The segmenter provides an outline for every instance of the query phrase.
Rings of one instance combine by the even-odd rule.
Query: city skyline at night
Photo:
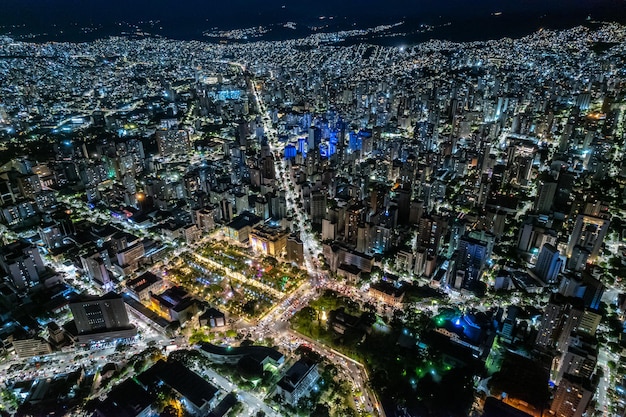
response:
[[[0,402],[0,416],[187,417],[509,417],[624,417],[626,410],[626,12],[623,0],[433,2],[354,0],[338,3],[159,1],[154,2],[6,0],[0,20]]]

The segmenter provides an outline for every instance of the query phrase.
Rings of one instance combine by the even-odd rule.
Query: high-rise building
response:
[[[207,233],[211,231],[215,228],[215,223],[216,209],[211,207],[206,207],[198,210],[194,210],[193,215],[193,221],[202,232]]]
[[[322,223],[322,219],[325,217],[326,211],[326,204],[327,200],[325,194],[319,191],[312,191],[310,198],[310,208],[311,222],[318,225]]]
[[[558,292],[567,297],[573,297],[582,299],[584,306],[597,311],[599,309],[601,300],[605,287],[598,279],[588,274],[584,273],[581,275],[568,274],[563,277],[560,284]]]
[[[606,218],[583,214],[579,214],[576,218],[575,224],[571,234],[567,249],[567,257],[572,258],[576,248],[587,251],[589,255],[586,262],[594,263],[598,256],[604,239],[608,231],[610,221]]]
[[[538,277],[548,284],[555,284],[558,280],[558,275],[561,269],[563,262],[560,257],[560,253],[557,248],[547,242],[541,250],[538,257],[534,270]]]
[[[437,254],[442,236],[445,236],[445,230],[447,227],[447,221],[436,215],[431,216],[427,215],[421,218],[419,222],[417,241],[417,247],[427,249],[428,255],[433,256]]]
[[[463,236],[459,241],[457,253],[457,270],[461,270],[465,271],[465,279],[463,283],[463,287],[469,287],[471,283],[480,279],[483,269],[490,254],[488,248],[487,242],[467,236]]]
[[[580,383],[571,381],[567,378],[564,378],[559,385],[552,401],[551,410],[556,417],[580,417],[584,416],[593,395],[591,390],[586,388]]]
[[[558,331],[558,339],[557,337],[555,346],[557,351],[563,353],[568,350],[572,334],[578,327],[584,312],[580,307],[575,307],[569,304],[567,304],[564,309],[561,318],[561,322]]]
[[[295,234],[291,234],[287,239],[286,246],[286,259],[291,262],[301,265],[304,263],[304,249],[302,240]]]
[[[322,241],[335,240],[337,236],[337,223],[328,219],[323,219],[322,222]]]
[[[589,335],[594,336],[601,321],[602,317],[601,315],[590,310],[586,309],[584,312],[577,329],[578,331]]]
[[[556,181],[548,180],[541,180],[539,184],[539,188],[537,198],[535,202],[534,209],[538,212],[544,214],[549,213],[551,210],[558,184]]]
[[[518,307],[512,305],[508,306],[505,319],[503,322],[502,328],[499,334],[508,341],[512,341],[513,339],[516,326],[516,319],[519,314],[520,310]]]
[[[38,284],[46,269],[37,248],[33,245],[23,240],[20,240],[4,246],[0,248],[0,267],[8,274],[9,278],[15,287],[19,289],[23,289]]]
[[[360,204],[355,204],[349,208],[346,212],[345,219],[345,225],[344,238],[346,242],[351,242],[356,243],[358,232],[358,227],[360,223],[361,225],[363,215],[365,210]]]
[[[568,348],[561,355],[556,357],[553,363],[552,375],[552,379],[557,385],[561,382],[565,375],[569,375],[585,379],[590,379],[595,370],[597,361],[597,349],[596,345],[582,342],[580,338],[574,337],[569,337],[572,339],[568,344]]]
[[[538,348],[551,348],[554,344],[559,334],[560,325],[565,306],[552,300],[545,306],[543,315],[542,315],[535,344]]]
[[[520,230],[518,238],[517,248],[522,251],[526,252],[541,251],[542,247],[547,243],[554,245],[556,245],[557,239],[557,234],[555,230],[551,228],[551,224],[541,221],[540,217],[532,216],[526,219]]]

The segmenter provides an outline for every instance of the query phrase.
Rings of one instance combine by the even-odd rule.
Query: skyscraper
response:
[[[447,222],[438,216],[430,216],[426,215],[420,219],[417,240],[417,247],[427,249],[429,255],[435,255],[437,254],[441,238],[445,234],[445,230],[447,227]]]
[[[558,282],[558,275],[561,269],[563,262],[560,257],[560,253],[557,248],[547,242],[541,250],[534,270],[538,277],[546,283],[551,284]]]
[[[467,288],[472,284],[470,283],[477,281],[480,277],[486,262],[489,256],[488,244],[484,241],[467,236],[464,236],[459,242],[457,255],[457,270],[461,270],[465,271],[465,278],[463,286]]]
[[[583,214],[579,214],[576,218],[575,224],[571,234],[567,249],[567,257],[572,258],[577,249],[581,251],[588,251],[589,255],[586,262],[594,263],[598,256],[601,246],[609,228],[610,222],[607,218]],[[569,267],[574,264],[570,263]]]
[[[535,344],[537,347],[545,349],[553,346],[558,336],[558,332],[565,306],[564,306],[552,299],[545,307],[538,330],[538,333]]]
[[[556,181],[548,180],[541,180],[539,184],[539,188],[537,198],[534,205],[534,209],[538,212],[544,214],[550,212],[554,199],[558,184]]]

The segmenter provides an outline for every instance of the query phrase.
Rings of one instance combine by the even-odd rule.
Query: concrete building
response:
[[[560,253],[556,247],[548,243],[546,243],[541,250],[534,268],[534,271],[539,278],[545,283],[550,284],[554,284],[558,282],[558,276],[561,270],[563,263],[562,259],[560,257]]]
[[[195,301],[191,295],[181,287],[172,287],[159,294],[151,294],[150,297],[152,309],[158,312],[163,317],[172,322],[174,321],[178,321],[182,324],[191,318],[195,314],[197,313],[197,306]]]
[[[162,278],[159,277],[148,271],[135,278],[127,280],[125,285],[129,294],[131,294],[135,299],[144,302],[149,301],[151,293],[161,293],[165,288],[165,283]]]
[[[188,132],[184,130],[160,130],[156,132],[156,139],[160,156],[169,157],[177,155],[187,155],[191,149],[191,145]]]
[[[276,389],[276,394],[282,396],[287,403],[293,406],[297,405],[301,398],[307,397],[316,382],[319,378],[319,373],[317,368],[317,364],[301,359],[290,368],[277,384]]]
[[[250,230],[249,235],[249,242],[253,251],[268,256],[278,257],[286,247],[288,232],[285,230],[267,225],[257,225]]]
[[[583,214],[579,214],[576,218],[575,224],[569,239],[566,255],[569,259],[576,258],[574,255],[579,251],[586,251],[588,255],[586,262],[591,263],[595,262],[599,254],[601,247],[611,222],[606,218]],[[568,268],[576,270],[581,270],[580,261],[573,263],[568,263]]]
[[[81,296],[70,304],[70,309],[73,315],[79,343],[84,343],[101,340],[134,337],[137,333],[137,329],[130,323],[125,304],[122,297],[118,294],[114,292],[110,292],[100,297],[92,296]]]
[[[49,343],[44,340],[40,338],[34,337],[28,337],[22,338],[14,339],[12,343],[16,354],[21,358],[25,358],[50,354],[52,350]]]
[[[593,396],[593,391],[585,387],[581,383],[570,381],[570,379],[564,378],[559,385],[554,396],[550,409],[555,417],[582,417],[586,414],[587,408]]]
[[[38,284],[42,276],[46,270],[40,255],[36,247],[25,241],[21,240],[4,246],[0,248],[0,266],[7,274],[14,286],[18,289],[24,289]]]

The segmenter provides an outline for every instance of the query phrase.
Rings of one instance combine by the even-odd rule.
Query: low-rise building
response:
[[[182,324],[191,318],[197,311],[197,307],[195,301],[188,292],[181,287],[172,287],[160,294],[151,294],[151,303],[153,308],[170,321],[178,321]]]
[[[172,389],[180,398],[181,402],[190,413],[195,416],[204,416],[208,414],[210,410],[216,406],[219,392],[219,389],[194,372],[188,369],[180,363],[175,361],[165,361],[161,360],[146,371],[137,376],[137,380],[150,392],[158,392],[164,384]]]
[[[287,243],[287,231],[266,225],[257,225],[251,229],[249,236],[250,246],[255,252],[263,254],[263,255],[276,257],[280,255],[285,248]]]
[[[268,367],[279,367],[284,363],[285,359],[282,353],[273,348],[262,346],[253,346],[225,347],[219,346],[208,343],[201,343],[198,350],[212,362],[223,364],[237,364],[243,358],[247,356],[252,357],[261,364],[264,369]]]
[[[276,386],[276,394],[282,396],[287,403],[294,406],[299,402],[301,398],[305,398],[309,395],[312,388],[319,378],[319,373],[317,368],[317,364],[300,358],[293,366],[292,365]]]
[[[397,286],[385,281],[382,281],[371,284],[368,292],[371,296],[377,298],[386,303],[391,304],[397,303],[401,303],[403,299],[405,293],[405,289],[401,286]]]
[[[203,314],[199,316],[199,325],[214,328],[218,327],[222,327],[226,325],[226,321],[225,314],[214,308],[208,308]]]
[[[158,293],[164,290],[165,283],[162,279],[151,272],[147,271],[136,278],[126,281],[126,287],[129,294],[130,294],[139,301],[149,301],[151,293]]]
[[[248,241],[251,229],[261,222],[262,218],[249,212],[243,212],[229,223],[228,224],[225,229],[225,233],[227,237],[241,243]]]
[[[27,337],[25,338],[14,339],[12,343],[16,354],[21,358],[25,358],[50,354],[52,351],[49,343],[42,339],[37,337]]]

